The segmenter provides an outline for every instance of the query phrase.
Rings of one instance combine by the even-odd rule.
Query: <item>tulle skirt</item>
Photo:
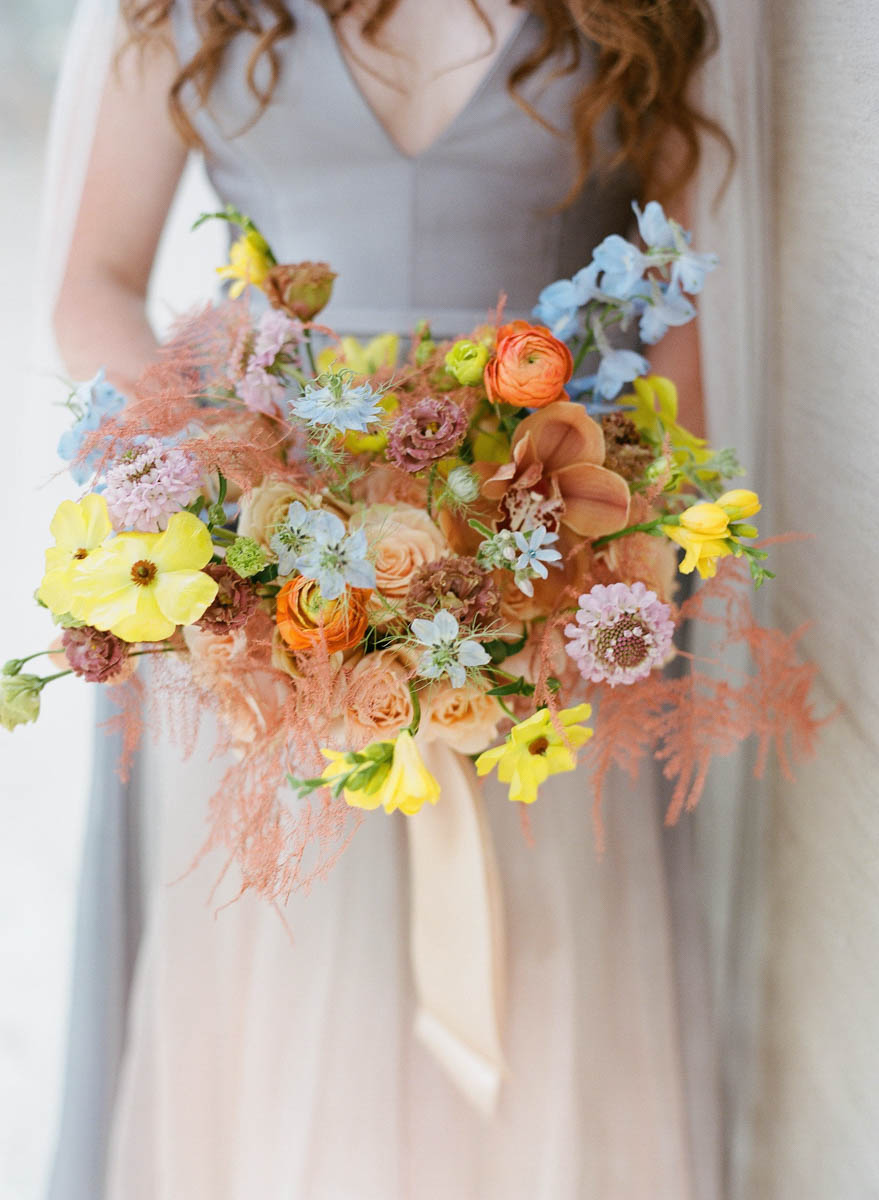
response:
[[[279,911],[253,896],[235,901],[236,881],[217,855],[192,865],[205,834],[207,803],[223,772],[206,736],[187,762],[172,747],[145,742],[125,808],[130,837],[120,839],[119,817],[91,837],[83,892],[92,935],[79,951],[107,959],[97,974],[116,1001],[91,995],[116,1020],[124,1002],[126,1029],[120,1062],[112,1039],[72,1056],[104,1080],[109,1126],[105,1195],[111,1200],[629,1200],[714,1200],[718,1195],[716,1102],[704,946],[688,882],[691,852],[688,826],[665,832],[656,780],[620,781],[607,800],[607,851],[600,862],[593,849],[588,778],[580,771],[551,780],[530,812],[532,839],[524,837],[519,812],[491,782],[484,792],[503,880],[508,947],[507,1074],[495,1118],[477,1114],[413,1035],[414,999],[409,966],[406,817],[371,813],[329,877]],[[134,838],[145,915],[132,988],[125,1002],[123,957],[132,949],[123,936],[103,945],[96,927],[111,916],[94,896],[94,879],[109,880],[103,905],[131,902],[132,887],[114,889],[105,864]],[[77,1107],[101,1121],[83,1073],[69,1085],[62,1148],[52,1197],[95,1199],[102,1148],[96,1128],[88,1154],[79,1120],[80,1145],[72,1149]],[[89,970],[80,960],[80,994]],[[80,1001],[81,1027],[90,1024]]]

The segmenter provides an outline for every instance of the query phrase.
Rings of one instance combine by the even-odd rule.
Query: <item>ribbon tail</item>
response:
[[[502,895],[493,844],[472,763],[444,743],[437,741],[419,746],[426,765],[442,787],[437,806],[426,807],[407,820],[411,889],[410,946],[418,1006],[415,1033],[478,1110],[489,1117],[495,1110],[505,1069],[502,1045],[505,972]]]

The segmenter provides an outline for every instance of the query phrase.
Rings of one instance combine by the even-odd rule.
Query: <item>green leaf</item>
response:
[[[515,695],[532,696],[535,690],[534,686],[520,677],[519,679],[490,689],[487,694],[496,697],[501,697]]]
[[[528,635],[527,630],[518,641],[513,642],[497,639],[483,643],[483,647],[490,657],[493,663],[500,664],[510,657],[522,651],[527,643]]]

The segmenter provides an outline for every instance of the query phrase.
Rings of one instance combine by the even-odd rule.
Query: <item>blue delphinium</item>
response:
[[[606,295],[618,300],[628,300],[635,294],[646,270],[650,264],[649,258],[632,243],[616,234],[607,236],[594,251],[593,260],[601,274],[601,289]]]
[[[577,272],[572,279],[559,280],[545,287],[538,296],[538,303],[532,311],[532,316],[538,321],[548,327],[555,336],[562,340],[567,340],[577,331],[579,324],[579,310],[592,299],[600,295],[595,286],[599,270],[598,264],[593,262]]]
[[[696,315],[696,308],[681,292],[675,281],[665,287],[653,282],[649,296],[640,319],[639,330],[641,340],[647,344],[653,345],[660,341],[671,326],[679,326],[689,323]]]
[[[91,380],[77,385],[68,400],[67,405],[76,418],[73,426],[62,434],[56,451],[63,460],[71,463],[70,472],[75,482],[82,487],[91,478],[102,455],[101,448],[96,448],[81,462],[74,461],[80,453],[88,434],[97,430],[105,419],[120,411],[126,402],[125,397],[106,380],[106,372],[102,367]]]
[[[599,395],[609,400],[617,396],[624,385],[650,372],[650,365],[643,356],[634,351],[626,349],[609,349],[602,357],[595,378],[594,390]]]

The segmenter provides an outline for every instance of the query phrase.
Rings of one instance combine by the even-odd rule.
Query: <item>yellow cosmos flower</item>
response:
[[[344,439],[345,448],[352,453],[379,453],[386,447],[388,440],[388,430],[394,415],[399,407],[398,397],[393,393],[387,393],[379,400],[379,405],[383,412],[380,426],[376,431],[364,433],[352,430],[347,432]]]
[[[539,787],[550,775],[574,770],[577,760],[575,750],[592,738],[593,730],[580,723],[591,717],[591,705],[581,704],[559,712],[558,717],[567,737],[562,737],[553,723],[548,709],[543,708],[513,727],[503,745],[484,751],[476,760],[477,774],[484,776],[497,766],[499,782],[510,784],[509,800],[529,804],[536,800]]]
[[[400,339],[398,335],[393,333],[385,333],[372,338],[365,346],[354,337],[343,337],[339,346],[327,347],[318,354],[317,365],[320,373],[327,372],[336,364],[344,365],[357,375],[370,375],[385,367],[393,367],[397,363]]]
[[[398,809],[406,815],[415,815],[425,802],[436,804],[440,794],[439,784],[425,766],[411,733],[404,729],[393,743],[381,743],[367,749],[366,754],[375,749],[381,757],[381,751],[385,749],[393,755],[389,766],[376,770],[371,781],[362,788],[343,788],[345,802],[352,806],[371,810],[383,805],[385,812],[390,813]],[[320,752],[330,761],[321,776],[328,782],[333,782],[357,770],[357,764],[348,753],[324,749]]]
[[[172,515],[163,533],[124,533],[115,537],[81,566],[76,582],[76,616],[98,629],[109,630],[126,642],[151,642],[164,640],[171,636],[178,625],[191,624],[200,617],[216,596],[218,583],[200,569],[209,563],[213,550],[210,533],[204,523],[186,511]]]
[[[234,299],[241,295],[248,285],[260,286],[263,282],[274,264],[267,242],[258,232],[252,231],[245,234],[231,245],[229,256],[229,262],[226,266],[217,268],[217,273],[223,278],[235,280],[229,290],[229,296]]]
[[[104,496],[89,493],[81,502],[62,501],[49,526],[57,544],[45,552],[45,573],[38,592],[39,599],[56,615],[72,612],[74,601],[74,583],[84,562],[111,534],[112,528]]]

